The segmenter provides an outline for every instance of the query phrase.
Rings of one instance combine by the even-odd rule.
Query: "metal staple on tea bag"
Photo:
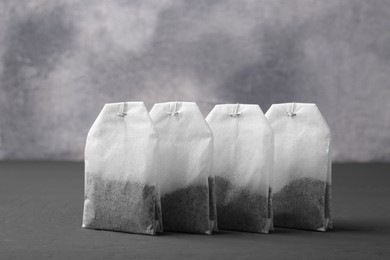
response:
[[[239,103],[237,103],[232,113],[228,115],[230,115],[230,116],[235,118],[239,116],[239,115],[242,113],[238,111],[239,107]]]
[[[295,102],[293,102],[291,108],[291,110],[287,112],[286,111],[286,115],[292,118],[296,116],[295,109]]]
[[[177,106],[178,102],[176,101],[177,102],[173,102],[173,110],[172,112],[171,106],[170,104],[170,109],[171,111],[166,113],[170,114],[169,115],[173,116],[177,116],[179,113],[177,110]]]
[[[127,103],[125,102],[124,101],[122,106],[121,104],[119,108],[119,113],[116,115],[123,117],[127,115]]]

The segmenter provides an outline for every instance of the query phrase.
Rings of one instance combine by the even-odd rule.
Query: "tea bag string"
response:
[[[239,115],[242,113],[238,111],[239,109],[239,103],[237,103],[232,113],[228,115],[230,115],[230,116],[235,118],[239,116]]]
[[[178,103],[177,101],[173,103],[173,110],[172,112],[172,107],[170,104],[170,112],[166,112],[170,115],[173,116],[177,116],[179,114],[178,109]]]
[[[295,102],[293,102],[291,106],[291,107],[290,111],[286,112],[286,115],[293,118],[294,117],[296,116],[295,110],[296,106],[295,108]]]
[[[125,102],[123,102],[123,104],[119,106],[119,110],[118,115],[119,116],[123,117],[127,115],[127,103]]]

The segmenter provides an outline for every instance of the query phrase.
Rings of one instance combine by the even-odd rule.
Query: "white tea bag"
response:
[[[160,146],[160,165],[158,173],[161,190],[161,200],[164,230],[196,233],[211,234],[213,230],[217,231],[215,200],[214,197],[214,180],[211,172],[213,148],[213,140],[212,133],[195,102],[169,102],[155,104],[151,110],[150,115],[155,125],[156,130],[159,136]]]
[[[284,104],[275,104],[271,106],[266,115],[274,131],[275,147],[275,159],[273,185],[274,226],[302,229],[324,231],[332,227],[331,212],[331,186],[330,129],[315,104],[295,103],[286,103]]]
[[[273,169],[274,151],[273,132],[259,105],[229,104],[215,106],[206,119],[214,135],[214,159],[213,172],[215,176],[216,196],[219,228],[232,230],[263,233],[268,233],[272,226],[272,211],[270,181]]]
[[[85,151],[85,195],[83,219],[83,227],[88,228],[147,234],[153,235],[157,232],[162,232],[160,197],[156,173],[158,150],[158,138],[146,108],[142,102],[117,103],[106,104],[95,121],[88,134]]]

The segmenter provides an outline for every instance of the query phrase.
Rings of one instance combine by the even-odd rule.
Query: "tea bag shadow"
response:
[[[91,232],[91,234],[95,233],[96,232],[101,232],[102,234],[103,235],[108,233],[121,235],[126,236],[123,238],[128,238],[129,232],[127,231],[114,230],[102,229],[96,229],[84,228],[83,227],[82,232]],[[152,236],[150,234],[142,233],[129,233],[132,235],[137,235],[145,237],[157,237],[162,236],[166,233],[162,232],[156,232],[156,234]]]
[[[378,220],[378,222],[374,223],[367,223],[369,222],[363,220],[359,221],[343,220],[336,220],[335,222],[336,224],[330,233],[338,233],[347,234],[352,233],[355,235],[359,233],[361,234],[374,233],[378,234],[378,232],[381,233],[381,232],[386,233],[386,227],[385,229],[383,226],[383,222],[382,220]],[[388,224],[387,229],[388,231],[390,229],[390,225],[389,226]]]

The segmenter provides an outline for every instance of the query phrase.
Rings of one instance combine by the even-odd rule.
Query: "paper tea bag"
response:
[[[216,196],[219,228],[232,230],[265,233],[272,229],[272,215],[270,181],[273,169],[274,152],[273,133],[271,128],[259,105],[226,104],[215,106],[206,119],[214,135],[214,159],[213,172],[215,176]]]
[[[331,212],[331,169],[330,146],[330,129],[315,104],[293,103],[288,103],[284,104],[276,104],[271,106],[266,115],[274,131],[275,145],[275,159],[273,185],[273,194],[274,226],[302,229],[324,231],[332,227]]]
[[[158,173],[161,191],[161,199],[164,230],[195,233],[209,234],[217,230],[215,198],[214,197],[214,180],[211,170],[212,165],[213,143],[212,133],[195,102],[169,102],[155,104],[151,110],[150,115],[155,125],[156,130],[159,136],[160,146],[160,159],[161,161]]]
[[[83,227],[88,228],[147,234],[153,235],[157,232],[162,232],[162,221],[159,189],[157,184],[156,167],[158,152],[158,138],[146,108],[142,102],[117,103],[106,104],[95,121],[88,134],[85,151],[85,195],[83,219]]]

